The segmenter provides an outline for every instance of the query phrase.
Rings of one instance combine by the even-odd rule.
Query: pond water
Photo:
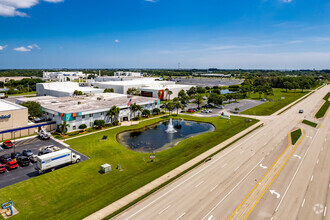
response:
[[[221,90],[221,94],[233,93],[233,92],[227,89],[223,89],[225,90]]]
[[[166,131],[169,125],[169,120],[165,121],[155,124],[139,129],[123,132],[117,135],[117,141],[128,149],[139,152],[144,152],[146,153],[160,151],[167,149],[175,145],[179,142],[184,139],[204,133],[214,131],[215,128],[212,124],[199,122],[177,119],[172,121],[176,133],[167,133]]]

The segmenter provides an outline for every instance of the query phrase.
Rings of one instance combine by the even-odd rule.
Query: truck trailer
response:
[[[80,156],[75,154],[69,149],[63,149],[58,151],[39,156],[37,156],[36,170],[41,174],[48,170],[55,170],[56,167],[67,164],[76,163],[80,162]]]

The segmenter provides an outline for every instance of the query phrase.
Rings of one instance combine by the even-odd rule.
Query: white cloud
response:
[[[5,49],[7,46],[8,45],[2,45],[4,46],[0,45],[0,51]]]
[[[36,5],[41,1],[39,0],[0,0],[0,16],[12,17],[14,16],[27,17],[28,15],[24,12],[19,11],[18,9],[27,9],[32,7]],[[65,0],[45,0],[43,1],[54,3],[56,3],[64,1]]]
[[[29,45],[25,47],[23,46],[15,48],[13,50],[21,52],[29,52],[33,49],[40,49],[40,47],[38,45],[34,44],[33,45]]]
[[[117,39],[113,41],[116,43],[119,43],[119,40]]]

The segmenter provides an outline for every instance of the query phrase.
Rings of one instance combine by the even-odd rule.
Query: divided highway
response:
[[[117,216],[113,219],[229,219],[322,219],[330,219],[328,210],[330,201],[329,189],[330,167],[330,154],[329,143],[330,135],[329,130],[330,124],[329,117],[319,120],[312,119],[313,114],[322,102],[322,98],[329,92],[330,86],[325,86],[280,115],[268,116],[264,126],[240,140],[228,148],[213,157],[211,161],[204,163]],[[288,145],[288,132],[301,127],[304,131],[304,135],[297,146]],[[304,119],[315,121],[322,125],[315,128],[300,123]],[[298,114],[298,109],[304,109],[304,114]],[[245,207],[244,212],[239,211],[241,207]],[[267,177],[271,172],[272,176]]]

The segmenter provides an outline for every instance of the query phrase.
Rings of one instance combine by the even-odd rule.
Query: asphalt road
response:
[[[227,219],[231,217],[237,219],[330,219],[328,210],[330,199],[329,189],[330,167],[329,130],[330,126],[329,115],[324,119],[316,120],[312,118],[313,114],[322,102],[322,98],[330,89],[329,84],[303,100],[281,115],[265,117],[265,126],[248,135],[212,158],[212,160],[199,166],[117,216],[113,219]],[[288,144],[288,132],[301,127],[304,131],[304,136],[297,147]],[[304,118],[319,123],[322,127],[314,128],[300,123]],[[304,114],[299,114],[298,109],[304,109]],[[257,117],[262,120],[264,117]]]
[[[8,171],[8,170],[4,173],[0,174],[0,188],[1,188],[20,182],[33,177],[38,176],[38,172],[35,169],[35,164],[31,163],[30,162],[30,166],[22,167],[18,166],[18,168],[13,170]],[[62,149],[67,148],[67,147],[57,142],[52,139],[45,140],[41,140],[36,137],[32,137],[34,138],[31,138],[19,141],[16,141],[16,151],[21,152],[21,154],[24,149],[29,149],[33,151],[33,153],[37,155],[38,153],[39,148],[44,146],[53,145],[58,147]],[[1,151],[0,152],[0,156],[5,154],[9,154],[15,151],[12,147],[11,149],[5,149]],[[81,156],[81,161],[88,159],[89,158],[85,156],[76,151],[72,151],[74,152]]]

